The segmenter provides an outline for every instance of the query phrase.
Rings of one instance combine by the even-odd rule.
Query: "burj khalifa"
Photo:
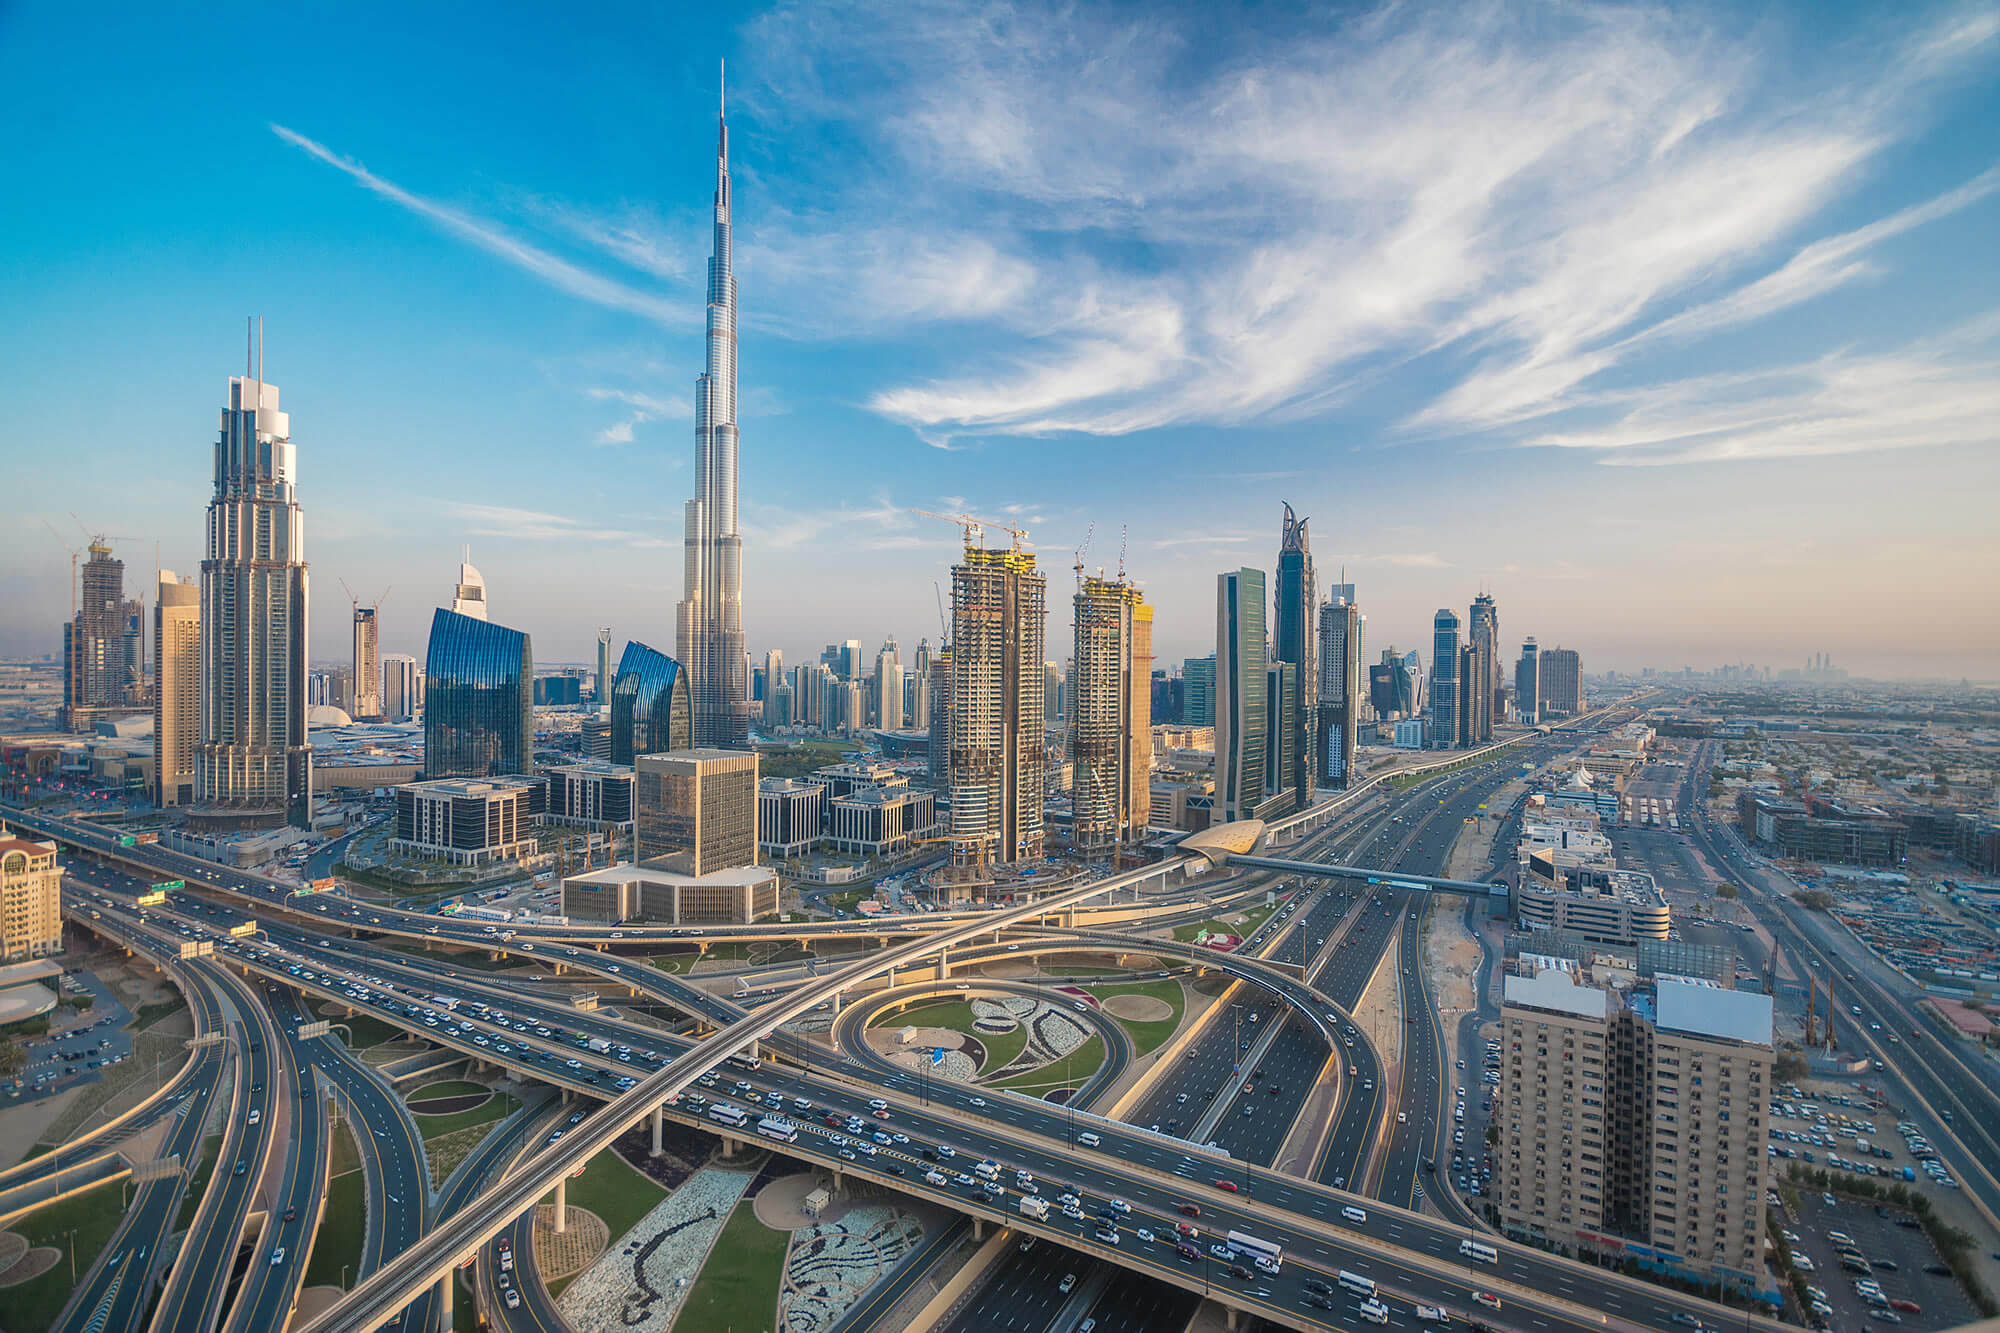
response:
[[[685,508],[685,593],[677,609],[677,655],[691,685],[693,745],[739,747],[747,745],[751,709],[741,597],[741,538],[738,530],[737,299],[731,252],[731,193],[726,116],[720,108],[714,207],[714,251],[708,269],[706,368],[695,384],[695,491]]]

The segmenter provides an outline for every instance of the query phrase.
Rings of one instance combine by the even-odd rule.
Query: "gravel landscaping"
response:
[[[708,1167],[697,1171],[642,1219],[620,1242],[571,1283],[557,1302],[559,1311],[577,1328],[663,1331],[672,1327],[714,1241],[753,1180],[752,1173]]]

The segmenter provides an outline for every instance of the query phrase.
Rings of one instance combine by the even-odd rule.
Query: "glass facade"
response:
[[[523,774],[533,772],[533,663],[529,635],[440,607],[434,614],[427,650],[425,720],[425,776],[430,779]]]
[[[627,643],[615,676],[611,696],[612,762],[630,765],[639,756],[692,748],[692,704],[688,676],[676,660],[642,643],[633,641]]]

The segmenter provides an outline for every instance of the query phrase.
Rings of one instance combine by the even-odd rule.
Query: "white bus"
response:
[[[710,1107],[708,1114],[711,1119],[733,1126],[741,1126],[747,1122],[748,1114],[744,1109],[725,1103],[718,1103]]]
[[[1459,1252],[1463,1257],[1487,1264],[1497,1264],[1498,1258],[1497,1249],[1492,1245],[1471,1239],[1467,1239],[1460,1242]]]
[[[727,1063],[752,1071],[760,1070],[762,1066],[761,1059],[749,1056],[738,1052],[727,1057]]]
[[[1278,1245],[1242,1232],[1232,1230],[1226,1233],[1225,1241],[1228,1247],[1241,1254],[1263,1259],[1275,1266],[1282,1261],[1282,1248]]]
[[[1376,1291],[1376,1285],[1373,1280],[1362,1275],[1341,1269],[1336,1275],[1338,1284],[1342,1288],[1363,1297],[1372,1298]]]
[[[764,1117],[758,1121],[757,1131],[761,1136],[789,1143],[798,1141],[798,1130],[796,1124],[786,1119],[775,1117]]]

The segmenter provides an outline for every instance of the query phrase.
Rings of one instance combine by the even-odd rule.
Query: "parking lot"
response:
[[[65,993],[89,992],[93,1004],[77,1022],[67,1007],[58,1008],[52,1020],[64,1025],[60,1032],[24,1041],[26,1061],[0,1088],[0,1097],[10,1102],[33,1100],[98,1080],[104,1067],[130,1059],[133,1035],[125,1028],[132,1016],[95,975],[83,970],[64,976]]]
[[[1807,1282],[1824,1293],[1833,1314],[1823,1317],[1822,1327],[1841,1331],[1900,1326],[1923,1330],[1946,1330],[1974,1320],[1979,1316],[1955,1280],[1944,1267],[1927,1236],[1908,1213],[1855,1200],[1837,1199],[1830,1205],[1819,1191],[1800,1191],[1797,1214],[1788,1214],[1784,1226],[1798,1241],[1788,1241],[1792,1250],[1809,1258],[1814,1270],[1804,1274]],[[1918,1310],[1900,1309],[1868,1301],[1857,1292],[1857,1281],[1878,1282],[1884,1301],[1913,1303]],[[1843,1269],[1840,1251],[1851,1248],[1866,1258],[1870,1271],[1865,1275]],[[1851,1247],[1835,1239],[1834,1232],[1852,1239]]]

